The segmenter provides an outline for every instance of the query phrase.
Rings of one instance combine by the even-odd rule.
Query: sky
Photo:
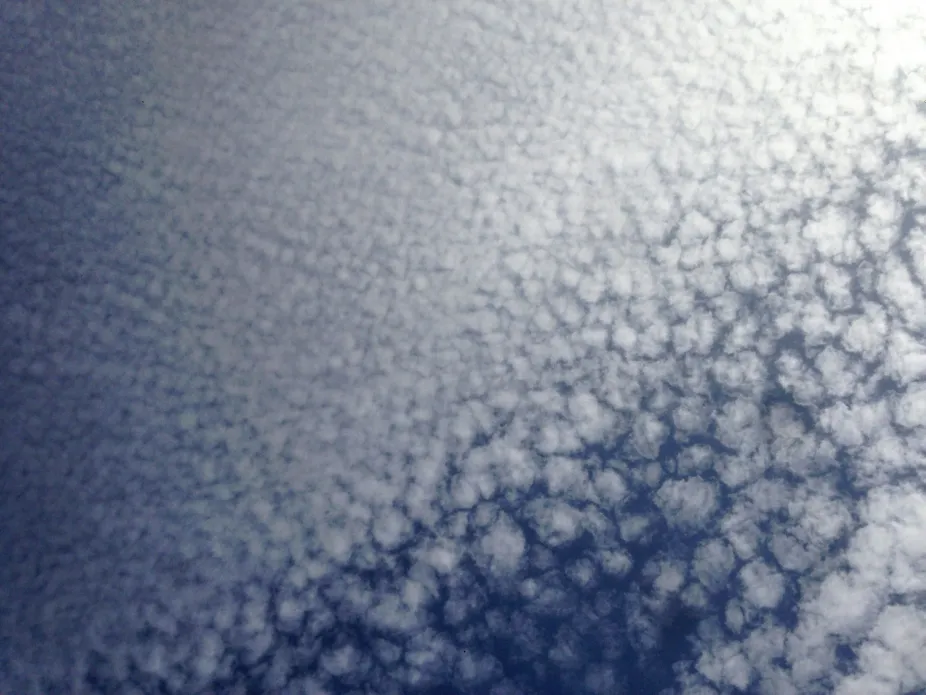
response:
[[[926,691],[926,49],[923,5],[883,0],[650,2],[418,0],[140,3],[47,1],[3,4],[0,14],[0,322],[0,694],[372,694],[899,695]]]

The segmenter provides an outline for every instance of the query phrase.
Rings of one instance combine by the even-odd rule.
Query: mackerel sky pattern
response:
[[[857,0],[656,2],[418,0],[138,3],[5,2],[0,21],[0,693],[308,695],[351,693],[899,695],[926,690],[926,8],[919,3]]]

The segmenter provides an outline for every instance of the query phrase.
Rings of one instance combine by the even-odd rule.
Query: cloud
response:
[[[834,0],[799,12],[744,3],[664,9],[588,3],[455,3],[409,8],[357,2],[323,8],[295,0],[269,10],[68,10],[69,34],[28,12],[12,12],[0,37],[12,98],[5,107],[3,304],[0,523],[0,589],[16,599],[0,607],[0,690],[14,692],[411,692],[441,687],[455,692],[904,693],[926,688],[920,654],[926,647],[926,493],[922,476],[926,411],[924,148],[922,9],[912,4],[858,13]]]

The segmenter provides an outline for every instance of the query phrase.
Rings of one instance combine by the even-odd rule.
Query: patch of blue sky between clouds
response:
[[[607,693],[900,695],[926,688],[926,477],[926,324],[926,49],[917,31],[926,17],[915,2],[740,3],[450,2],[409,7],[376,1],[328,5],[292,0],[269,9],[192,7],[176,13],[153,7],[62,8],[58,16],[3,9],[4,74],[19,75],[5,167],[18,177],[2,191],[9,259],[3,280],[6,372],[0,586],[10,599],[0,609],[0,690],[27,693],[346,693],[350,692]],[[72,82],[58,55],[96,67]]]

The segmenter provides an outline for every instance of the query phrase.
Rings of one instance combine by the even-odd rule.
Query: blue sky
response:
[[[924,10],[911,2],[571,2],[322,3],[137,5],[103,2],[11,4],[0,11],[0,84],[4,91],[0,197],[3,392],[0,396],[0,693],[449,693],[905,694],[926,689],[926,183]]]

